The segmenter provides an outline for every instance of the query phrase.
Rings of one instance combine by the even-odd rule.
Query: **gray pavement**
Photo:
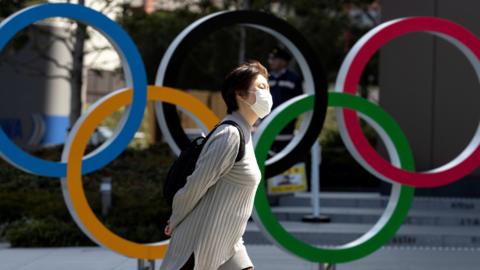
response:
[[[60,248],[12,248],[2,247],[0,251],[0,270],[58,270],[62,269],[77,270],[137,270],[137,261],[117,254],[109,250],[98,247]],[[427,248],[417,247],[408,248],[384,247],[366,258],[350,263],[338,265],[337,270],[415,270],[419,269],[446,270],[469,270],[480,269],[480,249]],[[257,270],[308,270],[319,269],[318,265],[293,256],[271,245],[247,245],[247,249]],[[156,270],[160,265],[162,260],[156,260]]]
[[[461,198],[428,198],[416,197],[407,219],[389,245],[362,259],[349,263],[337,265],[337,270],[473,270],[480,270],[480,201]],[[303,216],[309,212],[309,194],[297,194],[296,196],[283,198],[281,206],[273,208],[284,228],[303,241],[315,243],[329,239],[350,241],[369,230],[384,210],[386,199],[378,194],[364,193],[325,193],[322,198],[322,210],[333,218],[330,224],[310,224],[299,222]],[[125,257],[100,247],[60,248],[11,248],[0,242],[0,270],[54,270],[58,269],[79,270],[137,270],[137,260]],[[319,269],[319,265],[296,257],[274,246],[262,235],[254,222],[249,222],[244,239],[249,254],[257,270],[308,270]],[[161,260],[156,260],[156,270],[160,267]]]

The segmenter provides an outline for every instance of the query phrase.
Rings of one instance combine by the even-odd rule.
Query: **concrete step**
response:
[[[450,210],[446,211],[442,209],[430,210],[415,209],[410,210],[404,224],[409,225],[445,226],[480,227],[480,214],[475,211],[461,210]],[[376,223],[385,210],[381,208],[369,208],[347,207],[321,207],[321,214],[326,215],[330,218],[332,223],[345,223],[372,224]],[[279,207],[272,207],[272,211],[276,216],[278,220],[301,221],[303,217],[312,213],[312,208],[301,206],[294,207],[290,206],[283,206]]]
[[[359,193],[353,192],[349,193],[341,192],[320,192],[320,207],[347,207],[370,208],[384,208],[388,201],[388,197],[380,195],[379,193]],[[416,209],[429,210],[434,209],[455,210],[470,211],[478,213],[480,217],[480,199],[474,198],[438,197],[420,197],[416,196],[414,200],[411,209]],[[292,195],[282,196],[279,199],[279,206],[311,206],[310,197],[310,193],[304,192],[298,192]]]
[[[388,245],[401,246],[425,246],[448,247],[455,247],[476,248],[480,247],[480,228],[474,227],[463,227],[465,228],[453,227],[423,226],[411,225],[402,225],[400,229]],[[339,245],[344,244],[356,239],[370,229],[373,225],[363,224],[352,224],[338,223],[316,224],[293,221],[280,221],[285,230],[292,234],[298,239],[313,245]],[[249,222],[243,237],[246,243],[251,244],[267,244],[272,243],[263,234],[254,222]]]

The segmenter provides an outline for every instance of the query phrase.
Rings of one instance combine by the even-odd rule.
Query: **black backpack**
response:
[[[223,124],[230,124],[236,126],[240,134],[240,145],[238,154],[235,161],[236,162],[243,158],[244,152],[244,136],[242,130],[238,124],[231,120],[227,120],[216,125],[209,133],[206,137],[201,136],[196,138],[190,143],[186,149],[182,151],[178,158],[173,163],[169,170],[163,186],[163,195],[168,205],[172,206],[173,198],[177,191],[185,185],[187,177],[193,173],[199,156],[206,142],[210,136],[215,130],[218,127]]]

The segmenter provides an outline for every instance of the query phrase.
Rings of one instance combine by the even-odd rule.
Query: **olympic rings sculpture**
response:
[[[378,106],[355,95],[358,82],[364,67],[372,55],[383,45],[399,36],[415,32],[425,32],[434,34],[450,42],[464,53],[480,78],[480,40],[465,28],[448,20],[431,17],[416,17],[404,18],[383,23],[370,31],[358,41],[346,57],[339,72],[334,93],[328,93],[325,76],[313,51],[303,37],[289,24],[273,15],[252,11],[227,11],[214,13],[198,20],[182,31],[169,47],[158,68],[156,86],[147,86],[145,71],[141,58],[131,38],[115,23],[102,14],[86,7],[72,4],[41,4],[24,9],[10,16],[0,24],[0,50],[18,32],[30,24],[43,19],[57,16],[75,19],[94,27],[105,35],[118,51],[125,64],[127,88],[115,91],[99,100],[88,109],[74,125],[65,145],[61,162],[46,161],[32,156],[18,148],[0,128],[0,155],[11,164],[22,170],[42,176],[61,178],[62,190],[66,204],[74,220],[86,235],[100,245],[127,257],[146,259],[162,259],[168,247],[169,240],[151,244],[138,244],[122,238],[113,233],[99,221],[89,206],[82,185],[82,175],[98,170],[117,157],[129,143],[140,125],[147,100],[155,100],[159,124],[168,143],[176,154],[189,142],[179,123],[175,110],[177,106],[189,114],[204,131],[211,130],[220,119],[200,101],[180,90],[162,85],[171,85],[176,83],[174,74],[178,71],[180,60],[188,48],[187,44],[198,40],[204,35],[222,26],[241,24],[262,30],[276,37],[286,45],[298,61],[306,82],[307,93],[285,102],[270,113],[259,126],[253,137],[258,164],[262,172],[262,183],[267,177],[277,174],[295,163],[297,155],[305,152],[318,137],[324,122],[327,106],[335,107],[341,136],[348,150],[363,167],[379,178],[392,183],[392,190],[386,209],[376,224],[360,238],[341,246],[330,248],[316,247],[299,240],[285,230],[272,213],[267,200],[264,185],[260,184],[255,199],[254,219],[264,234],[276,245],[299,257],[315,262],[341,263],[359,259],[377,250],[394,236],[408,213],[414,194],[415,187],[435,187],[448,184],[466,175],[478,167],[480,151],[480,125],[468,146],[456,159],[437,169],[427,172],[415,172],[412,152],[403,131],[390,116]],[[101,121],[122,106],[129,106],[114,136],[89,155],[82,157],[90,135]],[[301,133],[278,155],[266,160],[268,151],[275,137],[287,123],[304,113],[308,115],[301,127]],[[369,145],[360,128],[358,115],[370,124],[387,147],[390,162],[385,160]]]

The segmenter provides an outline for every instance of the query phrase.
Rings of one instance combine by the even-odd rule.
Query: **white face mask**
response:
[[[271,112],[271,109],[273,105],[273,102],[271,94],[267,91],[265,90],[259,90],[257,91],[248,91],[251,92],[255,92],[256,98],[256,100],[254,104],[250,104],[244,100],[242,99],[245,103],[249,105],[250,107],[255,113],[259,118],[263,118]]]

